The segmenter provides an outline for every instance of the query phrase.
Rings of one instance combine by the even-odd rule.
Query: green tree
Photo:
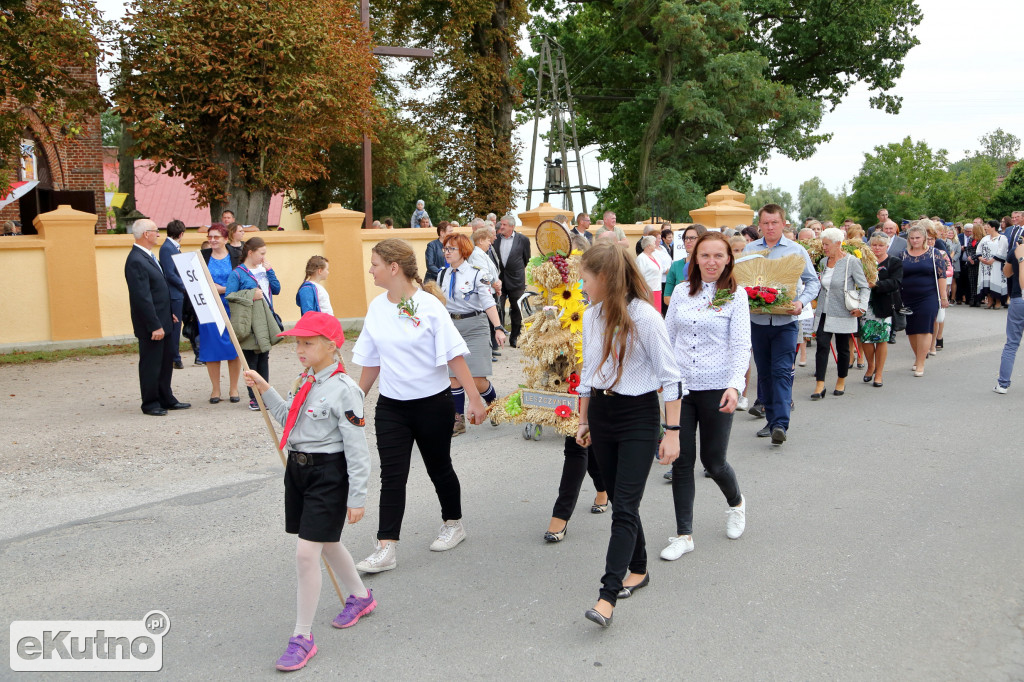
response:
[[[546,11],[533,20],[533,33],[553,36],[564,48],[577,105],[577,123],[583,145],[598,144],[612,164],[614,176],[600,199],[623,216],[647,214],[650,202],[659,198],[649,190],[667,167],[705,192],[747,173],[776,151],[795,159],[807,158],[828,135],[816,132],[826,103],[837,104],[855,83],[864,82],[875,92],[871,103],[894,113],[901,100],[887,93],[901,72],[904,53],[918,41],[909,34],[921,17],[913,0],[867,0],[854,9],[822,0],[744,0],[665,0],[659,3],[595,0],[583,3],[558,0],[536,0],[535,6]]]
[[[975,156],[952,165],[947,172],[930,186],[927,195],[930,215],[937,214],[949,220],[973,219],[975,217],[985,215],[987,207],[996,189],[997,169],[995,163],[986,156]]]
[[[326,173],[327,151],[333,144],[358,142],[379,115],[371,91],[377,70],[369,36],[349,3],[292,0],[270,3],[257,0],[133,0],[124,23],[123,70],[114,83],[118,110],[130,127],[135,154],[158,160],[158,169],[183,176],[215,217],[225,208],[232,208],[240,221],[265,227],[271,195]]]
[[[947,152],[943,148],[935,152],[923,141],[914,143],[908,135],[902,142],[874,147],[874,153],[865,153],[865,160],[858,174],[854,179],[849,203],[860,223],[873,224],[872,218],[880,208],[887,208],[891,219],[915,218],[921,214],[929,212],[929,188],[933,185],[942,182],[947,164]]]
[[[1002,184],[995,192],[987,207],[987,215],[1000,218],[1009,215],[1014,211],[1024,210],[1024,164],[1018,163],[1011,171]]]
[[[998,173],[1002,174],[1006,172],[1009,164],[1018,160],[1021,144],[1020,138],[997,127],[997,129],[980,137],[979,142],[981,146],[977,154],[992,159]]]
[[[821,221],[832,220],[832,214],[837,204],[837,199],[827,188],[819,177],[814,177],[800,184],[798,192],[798,198],[800,209],[800,218],[801,222],[813,217]]]
[[[746,198],[746,203],[756,211],[761,207],[767,204],[772,203],[779,205],[785,210],[787,218],[791,220],[795,217],[796,212],[795,209],[796,205],[793,200],[792,194],[770,184],[766,186],[758,185],[757,189],[751,193]]]
[[[439,162],[437,167],[448,193],[447,206],[456,214],[504,213],[515,205],[514,183],[518,182],[518,149],[513,140],[514,109],[521,101],[521,84],[512,67],[520,54],[517,41],[527,18],[526,0],[423,0],[393,4],[381,21],[381,31],[393,39],[433,49],[436,57],[415,63],[405,82],[418,91],[406,104],[425,133],[429,147]]]
[[[118,147],[120,143],[122,131],[121,129],[122,121],[120,116],[115,109],[109,109],[101,113],[100,117],[102,141],[102,146],[107,147]]]
[[[36,0],[32,2],[0,1],[0,100],[3,104],[0,108],[0,188],[5,188],[11,179],[11,170],[5,167],[8,160],[18,158],[20,139],[26,124],[24,109],[31,109],[48,129],[69,140],[80,134],[86,117],[102,111],[106,105],[92,76],[99,60],[104,56],[99,41],[108,28],[91,0]]]

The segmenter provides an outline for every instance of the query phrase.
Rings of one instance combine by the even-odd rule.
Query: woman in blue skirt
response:
[[[229,388],[229,400],[234,403],[239,402],[238,385],[241,369],[241,364],[227,331],[219,334],[215,323],[204,323],[199,326],[200,343],[199,360],[205,362],[212,386],[210,404],[217,404],[221,400],[220,377],[221,361],[227,361],[230,381]],[[221,224],[216,223],[209,228],[207,235],[211,247],[201,252],[214,282],[214,287],[219,294],[226,310],[228,306],[225,296],[227,279],[238,263],[234,262],[235,258],[227,249],[228,230]]]

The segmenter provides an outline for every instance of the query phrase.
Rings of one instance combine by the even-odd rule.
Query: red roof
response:
[[[197,198],[182,176],[171,176],[153,171],[154,161],[137,159],[135,162],[136,204],[139,211],[153,220],[162,227],[172,220],[182,220],[189,229],[211,224],[209,207],[199,207]],[[283,205],[284,193],[278,193],[271,198],[267,225],[274,227],[279,225]],[[114,163],[103,163],[105,186],[118,185],[118,165]]]

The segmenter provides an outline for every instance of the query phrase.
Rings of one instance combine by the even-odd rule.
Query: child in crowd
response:
[[[323,256],[315,255],[308,259],[305,270],[305,280],[299,288],[296,297],[296,303],[299,307],[302,314],[312,311],[322,312],[333,316],[333,310],[328,293],[323,284],[327,279],[329,274],[329,261]]]
[[[298,359],[304,368],[286,402],[254,369],[245,372],[245,383],[261,392],[268,410],[283,427],[281,447],[289,452],[285,474],[285,532],[298,535],[296,555],[298,584],[296,626],[286,650],[276,663],[277,670],[290,671],[303,668],[317,652],[311,629],[319,597],[322,578],[319,563],[322,555],[350,595],[343,610],[331,624],[338,628],[351,627],[376,608],[377,601],[361,580],[351,556],[339,539],[347,513],[348,523],[357,523],[363,516],[371,461],[364,432],[363,407],[364,394],[346,372],[337,350],[345,342],[341,325],[334,316],[319,312],[305,313],[294,328],[279,335],[296,336]]]

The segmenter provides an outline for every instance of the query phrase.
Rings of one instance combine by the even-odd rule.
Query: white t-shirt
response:
[[[397,400],[411,400],[435,395],[450,386],[447,364],[452,359],[469,354],[469,350],[453,323],[447,310],[435,296],[419,289],[412,297],[418,324],[403,314],[400,318],[398,305],[389,301],[386,292],[374,299],[367,310],[362,329],[353,349],[353,361],[364,367],[380,366],[379,385],[380,395]]]
[[[661,265],[653,254],[649,254],[642,252],[636,258],[636,262],[639,270],[652,292],[660,292],[662,280],[661,277]]]
[[[311,282],[314,286],[318,301],[319,308],[321,312],[333,315],[333,310],[327,290],[320,284],[315,282]]]

